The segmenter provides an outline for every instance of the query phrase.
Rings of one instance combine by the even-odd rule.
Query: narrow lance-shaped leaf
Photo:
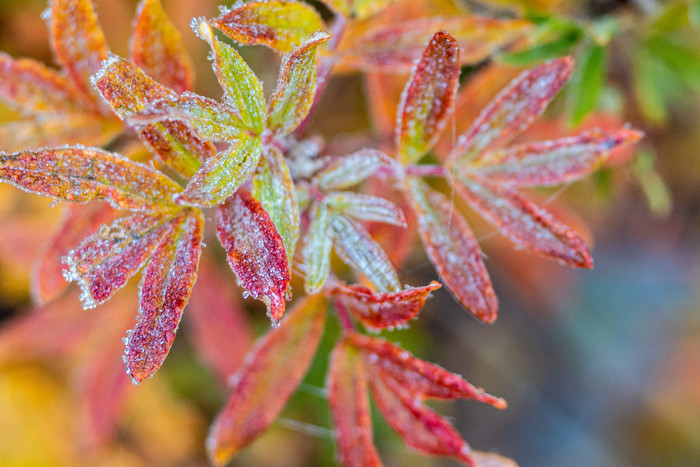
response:
[[[481,178],[493,183],[500,183],[512,186],[549,186],[572,182],[581,178],[600,167],[607,159],[611,152],[626,145],[636,143],[642,136],[642,132],[630,129],[622,129],[612,133],[597,130],[587,131],[575,136],[556,140],[518,145],[494,151],[482,157],[478,166],[466,166],[458,169],[460,175],[467,176],[470,172]]]
[[[104,226],[93,235],[87,238],[63,259],[68,269],[63,273],[67,281],[77,281],[82,290],[81,299],[84,308],[93,308],[108,299],[119,289],[141,268],[162,240],[172,229],[168,222],[173,214],[159,214],[151,215],[137,214],[126,218],[118,219],[109,226]]]
[[[371,391],[377,406],[390,426],[397,432],[407,445],[416,450],[428,454],[454,457],[470,466],[476,465],[470,455],[470,448],[457,431],[448,421],[423,405],[420,400],[410,395],[411,388],[402,386],[391,380],[385,380],[376,375],[371,375],[369,379]]]
[[[567,81],[573,66],[573,59],[565,56],[524,72],[510,83],[480,114],[467,132],[459,138],[457,144],[448,158],[448,162],[461,164],[471,162],[481,154],[503,147],[532,123],[542,112]]]
[[[518,246],[554,259],[574,267],[593,268],[593,261],[585,241],[569,227],[556,220],[551,214],[527,200],[513,189],[480,179],[461,177],[455,187],[460,195],[468,201],[471,207],[481,214],[505,236],[509,238]]]
[[[176,98],[177,96],[173,91],[153,80],[134,64],[113,54],[109,54],[108,58],[97,73],[91,77],[93,84],[113,111],[124,121],[134,114],[143,111],[150,102],[167,98]],[[140,137],[144,139],[164,162],[185,176],[193,176],[203,161],[214,154],[216,148],[210,143],[203,141],[183,123],[178,120],[136,127]]]
[[[236,4],[233,9],[227,11],[217,18],[210,20],[211,24],[219,29],[229,37],[243,44],[262,44],[282,52],[288,52],[296,45],[300,44],[316,31],[323,30],[325,26],[320,16],[313,7],[305,3],[273,0],[269,1],[252,1],[245,3]]]
[[[305,291],[309,294],[315,294],[322,288],[330,272],[331,266],[330,256],[333,244],[330,229],[331,216],[326,205],[322,202],[315,202],[310,210],[310,223],[305,238],[306,242],[302,252],[306,268]]]
[[[317,47],[331,38],[331,35],[323,31],[317,31],[304,42],[284,56],[276,89],[271,96],[268,106],[268,113],[267,126],[274,132],[282,134],[289,134],[305,119],[312,105],[316,90],[316,67],[315,60]]]
[[[460,69],[459,64],[459,47],[455,39],[445,32],[437,32],[429,42],[420,60],[414,68],[411,76],[403,92],[398,111],[398,119],[396,131],[396,143],[398,155],[404,164],[414,163],[430,150],[438,140],[453,111]]]
[[[480,249],[467,223],[451,202],[443,195],[431,189],[418,179],[409,179],[406,194],[416,213],[420,235],[429,257],[450,291],[464,307],[478,318],[489,323],[496,319],[498,303],[492,285],[482,259]]]
[[[401,286],[397,275],[386,254],[376,242],[371,238],[367,232],[350,219],[342,215],[334,215],[330,224],[335,251],[344,262],[367,277],[381,292],[401,290]]]
[[[372,330],[377,330],[402,326],[415,317],[422,308],[430,293],[441,287],[440,283],[433,281],[428,285],[423,287],[409,288],[393,293],[377,293],[370,289],[361,285],[339,285],[332,291],[363,325]]]
[[[159,0],[142,0],[137,7],[136,22],[132,42],[132,58],[135,64],[157,81],[171,88],[179,93],[192,88],[194,77],[193,64],[184,46],[180,34],[167,16]]]
[[[326,385],[338,452],[338,458],[345,467],[378,467],[382,465],[372,439],[372,426],[367,389],[367,379],[360,355],[356,349],[343,340],[336,345],[331,355]]]
[[[341,213],[347,216],[363,221],[367,221],[380,222],[403,227],[406,227],[406,220],[402,211],[394,204],[386,199],[374,196],[350,192],[331,192],[326,194],[325,199],[326,204],[336,212]]]
[[[243,366],[231,379],[231,392],[224,408],[220,411],[211,428],[207,441],[207,447],[211,461],[220,465],[225,463],[241,449],[251,443],[271,425],[303,378],[312,360],[318,346],[325,322],[326,304],[322,295],[307,296],[295,305],[289,316],[281,326],[270,331],[258,341],[245,360]]]
[[[314,184],[319,187],[322,191],[339,190],[351,187],[358,184],[373,174],[379,169],[384,166],[390,166],[393,162],[387,155],[380,151],[372,149],[363,149],[347,156],[341,157],[337,159],[317,174],[314,179]]]
[[[608,48],[605,46],[594,43],[587,45],[580,57],[577,66],[572,75],[571,81],[567,91],[567,95],[571,108],[570,125],[575,126],[582,122],[586,116],[596,109],[602,91],[605,83],[605,73],[607,69]]]
[[[116,211],[107,204],[99,203],[91,203],[85,206],[71,205],[67,206],[59,228],[41,252],[35,268],[34,279],[32,285],[32,293],[35,300],[39,303],[47,302],[58,296],[68,285],[63,275],[64,267],[62,257],[69,253],[72,249],[79,245],[83,239],[95,233],[100,226],[114,219]]]
[[[4,181],[30,192],[71,202],[84,202],[96,199],[103,199],[116,207],[138,211],[167,209],[175,206],[171,196],[181,191],[179,185],[151,167],[132,161],[120,155],[97,148],[73,147],[62,147],[53,149],[19,152],[11,154],[0,153],[0,181]]]
[[[297,201],[295,186],[289,169],[282,153],[275,146],[267,146],[253,179],[253,196],[259,200],[265,210],[269,215],[283,241],[289,265],[293,260],[295,247],[299,236],[300,222],[299,206]]]
[[[19,110],[28,114],[33,114],[49,112],[62,113],[81,111],[94,108],[94,103],[87,99],[69,78],[59,72],[48,68],[39,62],[28,59],[15,59],[4,53],[0,53],[0,99],[11,107]]]
[[[209,44],[213,52],[214,60],[213,67],[219,82],[224,91],[224,102],[237,112],[245,128],[253,130],[257,135],[263,131],[266,115],[266,110],[262,87],[260,82],[252,71],[234,48],[216,39],[210,26],[205,20],[193,23],[198,35]]]
[[[179,203],[203,206],[213,206],[221,203],[233,193],[253,174],[261,157],[262,143],[258,137],[245,137],[231,144],[229,148],[209,158],[189,182],[184,192],[176,198]]]
[[[103,32],[99,25],[91,0],[50,0],[50,14],[51,44],[58,61],[84,93],[90,95],[93,91],[90,82],[90,76],[98,71],[103,60],[107,59],[108,49]]]
[[[489,395],[482,390],[473,386],[458,375],[450,372],[436,365],[417,358],[405,350],[385,340],[362,335],[354,333],[350,337],[351,343],[363,352],[368,367],[379,374],[385,380],[391,379],[395,381],[401,386],[409,389],[415,397],[444,399],[467,398],[490,404],[503,410],[507,404],[503,399]]]
[[[245,188],[241,188],[219,208],[217,216],[217,235],[226,252],[229,263],[236,274],[239,284],[255,298],[264,302],[267,308],[267,314],[275,324],[279,323],[285,311],[285,301],[288,297],[291,273],[282,239],[269,216],[260,203]]]
[[[135,328],[127,334],[124,360],[128,373],[135,385],[151,377],[160,368],[171,348],[184,308],[188,301],[197,273],[199,261],[204,221],[202,213],[196,208],[183,211],[169,222],[169,231],[155,250],[144,272],[140,287],[140,318]]]

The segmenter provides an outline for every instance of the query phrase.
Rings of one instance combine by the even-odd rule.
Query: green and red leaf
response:
[[[307,4],[294,1],[286,1],[268,0],[266,1],[252,1],[236,4],[233,9],[227,11],[217,18],[210,20],[211,24],[219,29],[229,37],[243,44],[263,44],[281,52],[288,52],[303,42],[310,36],[317,31],[325,29],[325,24],[314,8]]]
[[[85,206],[68,205],[65,210],[64,216],[58,229],[46,245],[40,255],[36,265],[32,286],[32,293],[35,300],[39,303],[46,303],[59,295],[67,288],[68,284],[63,275],[64,264],[61,258],[66,255],[74,248],[80,244],[83,239],[95,233],[100,226],[114,220],[116,211],[108,205],[101,203],[91,203]]]
[[[514,187],[549,186],[572,182],[589,174],[604,164],[611,152],[617,149],[634,143],[642,137],[642,132],[625,128],[614,132],[606,132],[599,130],[587,131],[575,136],[549,141],[517,145],[491,152],[480,158],[479,165],[460,167],[460,175],[468,176],[468,172],[488,181]]]
[[[170,223],[172,213],[167,214],[137,214],[116,220],[109,226],[103,226],[99,231],[87,238],[64,258],[67,268],[64,274],[67,281],[77,281],[82,290],[81,299],[84,308],[93,308],[107,300],[119,289],[125,285],[130,277],[140,270],[162,241],[172,230]]]
[[[299,236],[300,224],[299,206],[297,201],[295,185],[283,154],[275,146],[268,146],[264,148],[264,152],[253,179],[253,197],[258,199],[273,222],[283,241],[289,265],[291,265],[293,260],[295,247]]]
[[[217,235],[227,254],[228,261],[236,275],[239,283],[251,296],[264,302],[267,308],[267,313],[274,324],[278,324],[284,313],[290,285],[291,273],[283,241],[274,224],[260,202],[253,197],[246,188],[241,188],[219,208],[217,216]]]
[[[417,316],[431,292],[441,287],[438,282],[433,281],[428,285],[423,287],[407,288],[395,293],[377,293],[370,289],[361,285],[338,285],[332,291],[363,325],[372,330],[378,330],[403,326],[410,320]]]
[[[337,447],[339,461],[346,467],[378,467],[382,465],[372,439],[372,424],[367,391],[367,377],[360,354],[351,344],[344,340],[336,345],[331,355],[326,385]]]
[[[398,156],[404,164],[415,163],[435,145],[443,131],[454,109],[454,104],[460,70],[459,61],[459,46],[454,38],[441,30],[432,37],[424,51],[421,59],[415,66],[403,92],[398,111],[398,119],[396,131],[396,144]]]
[[[203,20],[194,24],[197,28],[196,33],[209,44],[212,49],[214,60],[214,70],[218,80],[224,92],[224,102],[238,113],[244,128],[252,130],[259,135],[264,129],[266,114],[265,102],[261,83],[253,72],[234,48],[216,39],[211,28],[207,22]]]
[[[326,204],[336,212],[363,221],[379,222],[402,227],[406,227],[406,220],[403,211],[393,203],[383,198],[358,193],[348,192],[331,192],[326,194],[325,199]]]
[[[490,182],[485,179],[475,179],[464,177],[459,179],[455,186],[459,194],[469,202],[470,206],[497,228],[502,234],[510,239],[518,246],[554,259],[574,267],[593,268],[593,261],[585,241],[569,227],[558,221],[548,212],[527,200],[514,189]]]
[[[316,90],[316,47],[332,38],[329,33],[322,31],[317,31],[305,41],[284,56],[276,89],[269,100],[267,126],[274,132],[280,134],[289,134],[306,118],[312,106]]]
[[[505,146],[539,117],[549,103],[564,85],[570,76],[573,66],[573,58],[564,57],[546,63],[523,73],[509,84],[480,114],[468,130],[458,140],[457,144],[448,158],[448,162],[460,164],[470,163],[476,160],[482,155]]]
[[[168,231],[155,250],[144,272],[140,287],[140,299],[139,320],[135,328],[127,334],[125,356],[127,372],[135,385],[151,377],[160,368],[171,348],[184,308],[188,302],[197,273],[201,248],[204,220],[202,213],[197,209],[188,209],[183,211],[168,223]]]
[[[497,316],[498,303],[489,277],[483,262],[479,247],[465,219],[455,208],[452,202],[439,192],[433,190],[418,179],[409,179],[406,194],[417,216],[419,233],[431,261],[435,266],[448,289],[464,307],[478,318],[488,323],[493,322]]]
[[[348,265],[358,272],[362,273],[380,292],[395,292],[400,290],[401,286],[396,272],[382,248],[375,242],[363,228],[349,218],[343,215],[333,215],[330,224],[330,229],[335,250],[339,257]]]
[[[330,230],[331,215],[328,210],[327,206],[322,202],[315,202],[310,209],[310,219],[309,226],[304,237],[306,242],[302,251],[303,263],[305,266],[305,290],[307,294],[314,294],[321,290],[327,279],[331,269],[331,261],[330,256],[333,245],[332,236]]]
[[[302,380],[310,365],[319,343],[325,322],[326,306],[324,298],[320,295],[312,295],[299,301],[281,326],[270,331],[258,341],[245,360],[243,366],[231,379],[232,388],[224,408],[220,411],[211,428],[207,442],[207,446],[210,458],[215,464],[224,464],[241,449],[251,443],[269,427],[276,418]]]
[[[244,137],[232,143],[229,148],[207,159],[205,163],[190,180],[184,192],[176,198],[180,204],[188,204],[200,206],[213,206],[221,203],[238,189],[254,172],[261,157],[262,143],[259,137]]]
[[[51,44],[57,59],[67,73],[86,95],[93,95],[90,77],[100,69],[101,64],[107,57],[108,49],[103,32],[98,22],[91,0],[50,0],[50,17],[49,22],[51,33]]]
[[[392,165],[393,161],[385,154],[379,150],[369,149],[364,149],[346,156],[338,158],[318,173],[314,178],[314,184],[319,187],[322,191],[339,190],[348,188],[358,184],[373,174],[382,167]]]
[[[417,358],[405,350],[383,339],[353,333],[349,337],[350,341],[354,346],[362,351],[367,368],[386,381],[392,381],[398,385],[410,391],[411,396],[420,400],[424,398],[447,399],[463,398],[471,399],[490,404],[501,409],[506,408],[506,403],[503,399],[489,395],[479,388],[475,387],[456,374],[450,372],[436,365]]]
[[[29,192],[70,202],[84,202],[97,199],[105,200],[115,207],[139,211],[154,211],[173,208],[174,204],[172,196],[181,191],[181,187],[161,173],[150,167],[130,160],[120,155],[97,148],[73,147],[63,147],[51,149],[19,152],[10,154],[0,153],[0,180],[11,184]]]
[[[179,93],[192,88],[194,79],[193,63],[185,48],[180,34],[167,16],[159,0],[142,0],[137,7],[136,21],[131,45],[133,62],[155,80]]]

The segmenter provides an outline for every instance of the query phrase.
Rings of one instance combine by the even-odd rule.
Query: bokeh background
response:
[[[591,115],[582,124],[592,126],[602,121],[628,122],[647,133],[634,161],[631,154],[583,182],[538,195],[591,241],[596,269],[578,272],[514,249],[488,226],[469,217],[481,242],[501,305],[497,323],[484,326],[461,309],[444,289],[438,290],[409,329],[385,334],[417,355],[463,375],[468,381],[508,400],[509,408],[503,412],[468,400],[434,406],[449,417],[474,448],[510,457],[523,466],[687,466],[700,464],[700,101],[700,30],[693,25],[693,8],[700,8],[697,1],[502,1],[466,1],[465,6],[484,12],[536,11],[584,22],[606,17],[631,18],[639,24],[612,40],[599,107],[608,113]],[[136,311],[135,291],[128,287],[107,306],[81,311],[76,291],[41,309],[32,304],[29,289],[33,261],[61,217],[61,207],[3,185],[0,189],[0,465],[206,465],[204,445],[207,427],[224,401],[224,389],[193,351],[192,331],[184,326],[164,367],[155,377],[137,388],[129,384],[123,399],[113,400],[108,392],[92,396],[84,374],[101,370],[101,363],[86,364],[97,346],[113,346],[112,358],[118,361],[123,344],[104,329],[129,329]],[[318,357],[305,383],[270,431],[233,461],[231,465],[278,466],[335,465],[328,407],[322,391],[327,355],[339,330],[331,318]],[[345,75],[332,78],[310,129],[340,147],[362,141],[358,133],[373,133],[361,75]],[[0,0],[0,51],[52,63],[45,25],[40,16],[47,4],[42,0]],[[639,71],[629,52],[643,39],[642,28],[672,20],[679,23],[666,33],[693,53],[685,71],[652,73],[653,86],[639,89]],[[217,1],[163,0],[166,10],[179,28],[196,63],[198,92],[214,97],[221,95],[206,58],[208,48],[188,30],[191,17],[217,15]],[[112,51],[126,56],[136,0],[95,1]],[[377,416],[374,436],[387,466],[453,465],[407,451],[397,436]],[[270,324],[257,304],[241,300],[232,274],[221,267],[219,280],[229,282],[247,329],[230,335],[246,344]],[[400,272],[403,281],[418,286],[436,277],[417,242]],[[247,47],[241,52],[271,90],[276,79],[278,58],[266,49]],[[104,438],[92,436],[105,430],[85,428],[86,404],[98,404],[118,425]],[[566,95],[554,102],[550,123],[566,117]],[[489,96],[487,90],[459,118],[471,119]],[[661,114],[652,112],[642,93],[659,93]],[[465,84],[492,66],[489,61],[464,72]],[[18,321],[43,313],[34,325],[16,326]],[[673,17],[675,8],[685,9],[686,22]],[[532,130],[536,135],[551,132],[545,123]],[[5,109],[0,120],[12,118]]]

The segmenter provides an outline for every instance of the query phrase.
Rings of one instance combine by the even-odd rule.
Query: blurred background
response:
[[[509,409],[502,411],[470,401],[434,405],[449,417],[473,448],[508,456],[523,466],[684,466],[700,464],[700,123],[700,1],[471,0],[455,4],[461,10],[497,15],[526,15],[535,25],[534,33],[513,50],[464,69],[463,79],[473,92],[456,125],[468,125],[496,90],[494,76],[505,85],[522,67],[569,52],[586,64],[603,49],[602,64],[577,69],[575,79],[525,138],[539,139],[594,126],[615,127],[627,122],[647,133],[642,143],[628,154],[621,154],[589,179],[563,188],[532,193],[590,242],[596,267],[590,271],[576,271],[515,249],[488,226],[464,210],[480,241],[501,306],[496,325],[483,325],[460,308],[445,289],[439,289],[410,328],[383,334],[423,359],[433,361],[508,401]],[[165,365],[153,379],[135,388],[120,371],[123,331],[132,327],[137,307],[133,283],[101,308],[81,310],[75,289],[46,306],[33,305],[29,288],[34,260],[61,219],[61,207],[0,184],[0,465],[206,465],[204,443],[208,426],[224,401],[224,387],[198,354],[208,333],[186,322]],[[235,459],[231,465],[278,466],[335,465],[329,413],[323,391],[327,356],[338,333],[336,321],[330,319],[319,354],[304,384],[272,429]],[[349,73],[332,77],[307,134],[324,136],[330,152],[338,148],[387,143],[364,95],[377,78]],[[15,57],[32,57],[54,65],[41,12],[47,7],[43,0],[0,0],[0,49]],[[258,303],[243,299],[212,238],[209,279],[199,278],[193,297],[202,296],[209,283],[221,281],[232,294],[220,300],[235,311],[230,339],[236,343],[229,364],[234,369],[253,338],[270,325]],[[190,17],[218,15],[216,1],[162,0],[167,12],[180,31],[197,66],[197,92],[217,99],[221,93],[206,58],[209,48],[189,31]],[[127,56],[136,0],[95,1],[110,46],[115,53]],[[410,452],[380,417],[375,418],[375,440],[387,466],[453,465]],[[436,275],[415,237],[412,250],[399,270],[403,283],[425,285]],[[271,91],[280,59],[267,49],[247,46],[240,51]],[[580,94],[593,99],[593,107],[581,111]],[[211,305],[193,301],[186,314]],[[11,120],[12,113],[5,109],[0,121]]]

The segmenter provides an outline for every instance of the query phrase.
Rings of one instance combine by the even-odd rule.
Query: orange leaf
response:
[[[372,427],[367,390],[367,378],[359,355],[356,349],[346,341],[340,341],[335,347],[331,356],[326,384],[340,462],[347,467],[377,467],[382,465],[372,439]]]
[[[189,209],[183,211],[169,222],[167,233],[153,253],[144,272],[140,287],[140,299],[139,320],[133,331],[127,333],[125,356],[127,371],[135,385],[151,377],[161,366],[170,350],[185,307],[188,301],[197,275],[204,222],[204,217],[199,209]]]
[[[285,321],[281,326],[270,331],[258,341],[245,360],[243,366],[231,379],[232,389],[226,404],[213,423],[207,441],[207,446],[211,460],[217,464],[224,464],[241,449],[251,443],[267,429],[279,414],[304,376],[312,360],[321,337],[325,321],[326,304],[322,296],[314,295],[306,297],[296,304]]]
[[[241,188],[218,209],[217,220],[217,235],[227,254],[228,261],[236,275],[240,285],[248,291],[253,297],[264,302],[267,308],[267,313],[274,324],[278,324],[285,311],[285,300],[288,296],[291,274],[283,241],[269,216],[260,203],[246,189]]]
[[[480,249],[469,227],[463,217],[454,207],[453,203],[442,194],[433,190],[418,179],[409,179],[406,191],[408,199],[416,213],[420,235],[429,257],[435,266],[447,287],[463,306],[478,318],[488,323],[493,322],[497,316],[497,300],[490,280],[482,259]]]
[[[192,88],[194,76],[193,64],[185,48],[180,35],[165,13],[159,0],[142,0],[137,9],[137,17],[132,42],[132,58],[135,64],[157,81],[171,88],[179,93]]]

